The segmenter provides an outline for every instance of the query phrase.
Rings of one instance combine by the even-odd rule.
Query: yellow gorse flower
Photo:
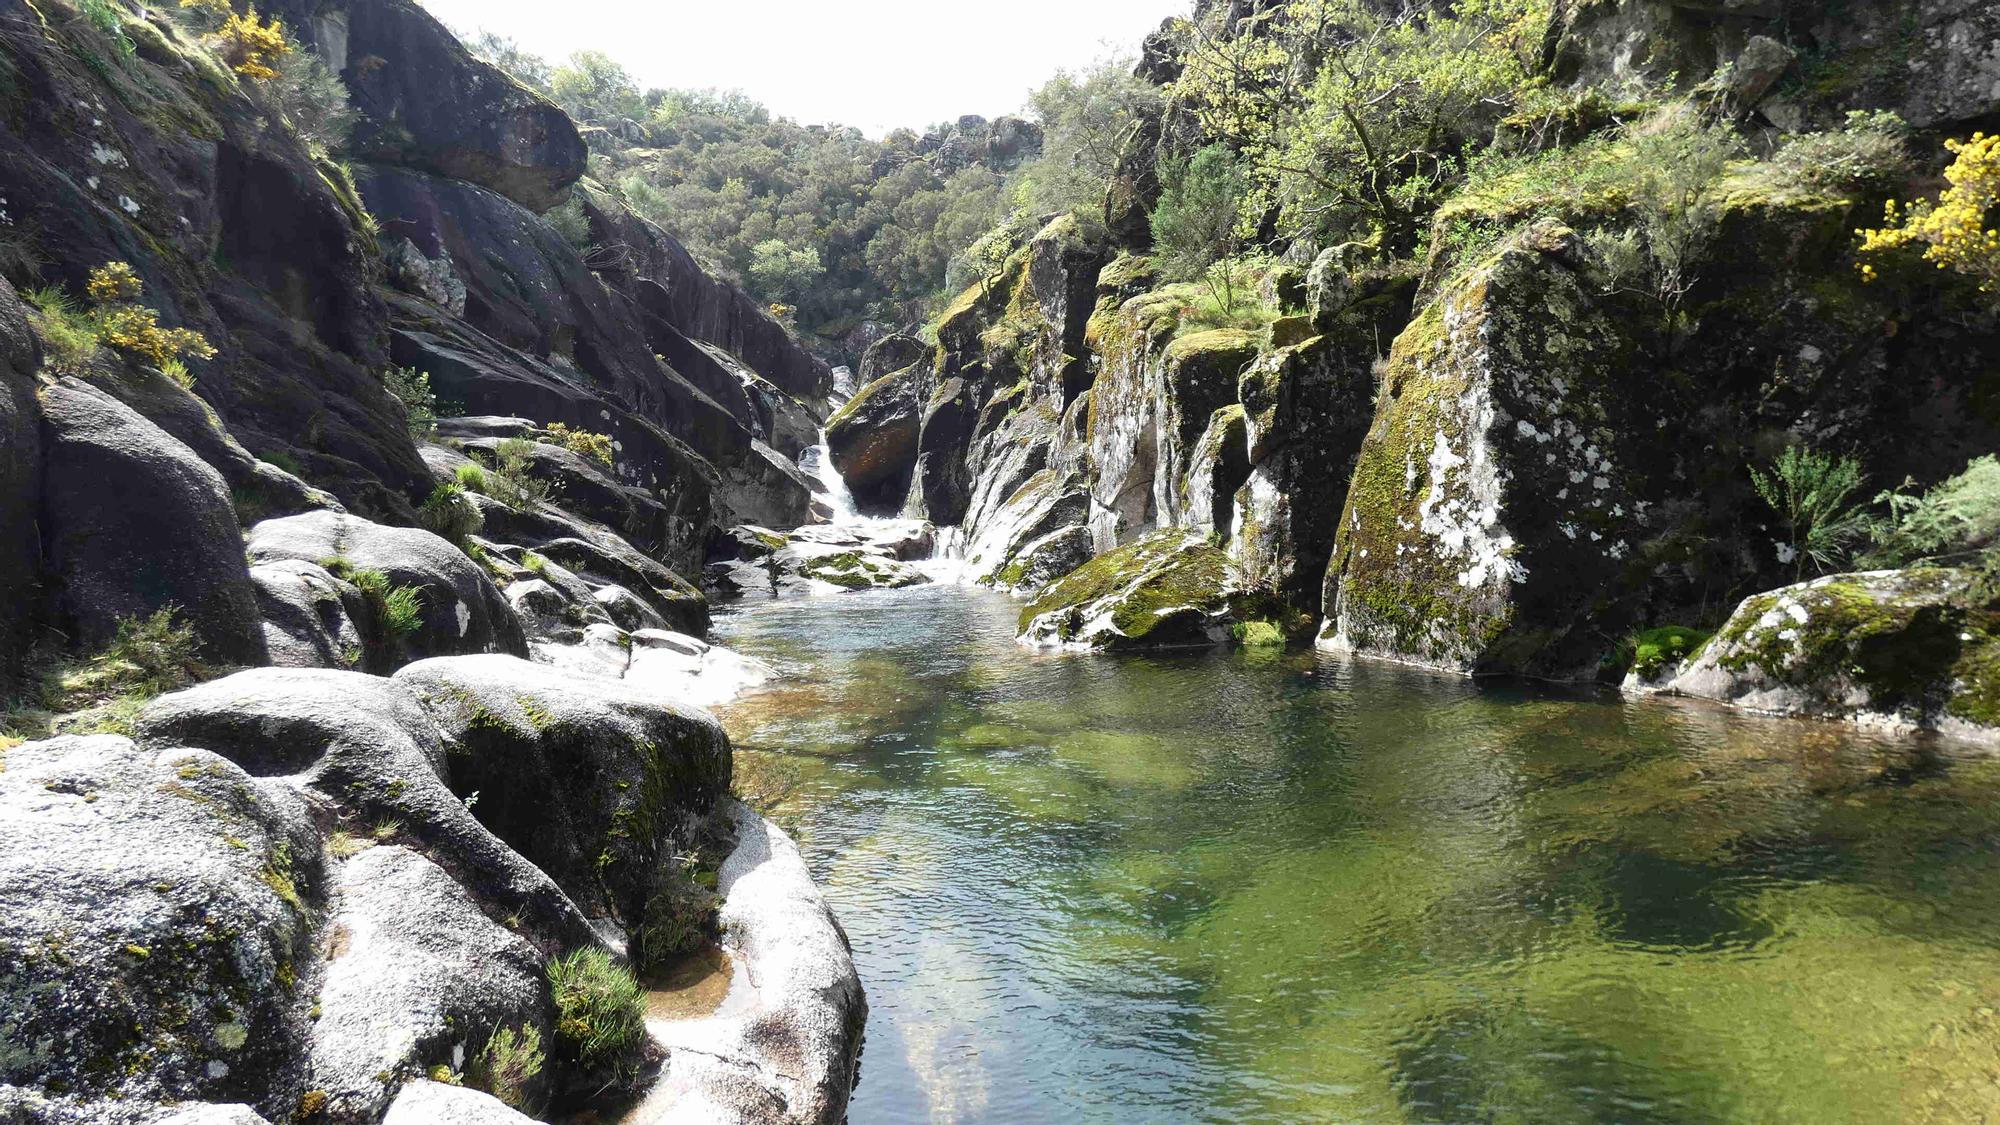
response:
[[[1903,205],[1891,199],[1885,206],[1883,227],[1859,230],[1862,254],[1881,254],[1922,245],[1924,258],[1941,270],[1950,270],[1978,279],[1983,292],[2000,291],[2000,232],[1987,225],[1989,216],[2000,203],[2000,137],[1976,132],[1968,141],[1946,141],[1946,148],[1956,158],[1945,173],[1949,186],[1935,202],[1917,201]],[[1873,264],[1864,262],[1860,267],[1864,281],[1874,281],[1879,275]]]

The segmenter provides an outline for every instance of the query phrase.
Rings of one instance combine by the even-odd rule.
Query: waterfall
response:
[[[849,525],[861,523],[865,518],[859,513],[852,493],[830,455],[826,431],[822,428],[819,432],[819,443],[800,456],[800,467],[820,482],[821,490],[813,496],[833,512],[831,523]]]

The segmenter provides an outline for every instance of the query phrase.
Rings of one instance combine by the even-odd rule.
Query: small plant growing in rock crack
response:
[[[714,870],[703,865],[697,854],[680,854],[670,844],[665,850],[668,858],[657,866],[644,909],[643,920],[634,933],[634,961],[645,974],[658,974],[671,967],[674,961],[702,947],[715,935],[720,899],[716,892],[717,876]]]
[[[428,438],[436,432],[438,400],[431,387],[429,374],[410,367],[393,367],[383,373],[383,386],[404,407],[409,431],[413,437]]]
[[[489,488],[486,494],[515,510],[531,510],[553,499],[559,490],[553,483],[532,476],[534,443],[521,438],[510,438],[497,443],[493,451],[493,463],[488,474]]]
[[[184,387],[193,385],[185,364],[186,358],[211,359],[218,353],[200,333],[187,328],[161,328],[156,310],[138,303],[145,287],[129,263],[114,260],[92,271],[85,288],[90,308],[82,310],[59,288],[49,287],[27,293],[35,328],[47,346],[50,366],[59,374],[82,371],[104,346],[165,371]]]
[[[119,622],[115,636],[103,659],[130,667],[134,673],[130,683],[139,690],[157,693],[173,690],[192,681],[201,674],[203,666],[199,658],[199,642],[191,624],[179,620],[179,607],[168,606],[147,617],[128,617]]]
[[[469,492],[486,493],[489,487],[487,474],[483,466],[474,463],[460,466],[455,473],[455,480],[463,489]]]
[[[613,463],[613,450],[612,439],[607,435],[573,428],[557,421],[546,428],[551,442],[587,459],[595,461],[609,468]]]
[[[322,561],[321,565],[333,577],[350,583],[362,594],[382,645],[393,645],[416,633],[422,626],[422,593],[417,587],[393,584],[387,575],[378,570],[358,570],[344,560],[336,558]]]
[[[625,1084],[636,1075],[638,1059],[645,1041],[643,993],[631,972],[615,963],[602,949],[589,948],[556,958],[546,968],[557,1013],[556,1036],[559,1055],[585,1074],[608,1073],[616,1084]]]
[[[1791,540],[1779,546],[1779,563],[1793,565],[1796,579],[1803,579],[1808,562],[1823,572],[1843,563],[1855,543],[1867,535],[1871,522],[1863,507],[1848,502],[1863,482],[1860,463],[1796,445],[1789,447],[1775,459],[1768,474],[1753,467],[1750,471],[1756,492],[1784,523]]]
[[[425,528],[465,550],[469,536],[484,528],[484,517],[476,503],[469,498],[464,487],[455,481],[438,484],[417,511],[418,521]]]
[[[496,1029],[478,1054],[471,1060],[466,1073],[467,1083],[492,1095],[512,1108],[533,1116],[540,1108],[534,1102],[535,1084],[545,1065],[545,1055],[539,1030],[530,1024],[518,1029],[504,1026]]]

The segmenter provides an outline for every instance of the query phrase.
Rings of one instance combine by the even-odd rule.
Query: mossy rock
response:
[[[1717,700],[1762,712],[1936,730],[2000,744],[2000,608],[1981,594],[1973,572],[1958,569],[1920,568],[1832,576],[1748,598],[1671,686],[1679,694]]]
[[[1227,635],[1240,585],[1234,568],[1224,551],[1202,539],[1177,531],[1161,531],[1097,558],[1046,588],[1020,615],[1021,639],[1035,646],[1107,650],[1146,647],[1206,646],[1220,643]]]

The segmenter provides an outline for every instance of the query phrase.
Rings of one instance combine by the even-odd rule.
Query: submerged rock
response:
[[[1203,539],[1177,531],[1162,531],[1095,559],[1046,588],[1020,615],[1021,640],[1031,646],[1094,649],[1215,645],[1226,641],[1233,616],[1232,598],[1240,591],[1233,568],[1224,552]]]
[[[1672,693],[1714,700],[1765,713],[1843,720],[1895,729],[1923,729],[2000,746],[2000,608],[1976,591],[1975,574],[1958,569],[1916,569],[1831,576],[1746,599],[1711,641],[1667,687]]]

